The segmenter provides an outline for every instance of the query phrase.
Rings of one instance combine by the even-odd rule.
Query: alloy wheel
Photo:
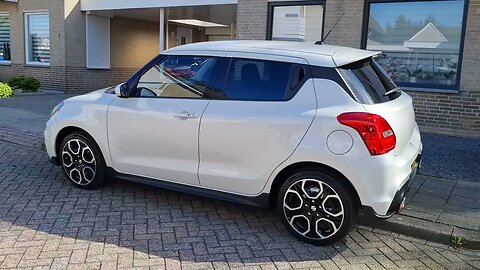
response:
[[[85,142],[80,139],[75,138],[68,141],[64,144],[62,151],[62,164],[65,171],[67,175],[73,182],[79,185],[88,185],[94,179],[96,172],[96,160],[94,154],[92,150]]]
[[[305,237],[314,240],[319,240],[329,238],[339,231],[344,221],[344,207],[341,199],[334,189],[324,182],[316,179],[303,179],[295,182],[289,187],[285,193],[283,200],[283,211],[286,218],[291,227],[297,232]]]

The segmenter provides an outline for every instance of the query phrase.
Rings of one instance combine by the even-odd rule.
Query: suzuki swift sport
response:
[[[318,245],[326,245],[341,240],[349,231],[360,209],[368,216],[387,218],[400,209],[420,161],[422,146],[411,97],[400,90],[375,61],[378,52],[333,46],[288,42],[262,41],[222,41],[184,45],[166,50],[122,84],[65,100],[54,108],[45,130],[46,149],[52,162],[61,166],[67,178],[76,187],[90,189],[99,187],[109,178],[125,179],[163,188],[256,206],[275,207],[288,230],[302,241]]]

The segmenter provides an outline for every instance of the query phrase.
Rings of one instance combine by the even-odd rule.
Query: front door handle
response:
[[[174,117],[179,119],[183,119],[198,118],[198,114],[191,113],[187,111],[183,111],[179,113],[175,113],[174,116]]]

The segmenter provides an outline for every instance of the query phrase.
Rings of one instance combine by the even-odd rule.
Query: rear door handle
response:
[[[191,113],[187,111],[183,111],[179,113],[175,113],[174,116],[174,117],[179,119],[183,119],[198,118],[198,114]]]

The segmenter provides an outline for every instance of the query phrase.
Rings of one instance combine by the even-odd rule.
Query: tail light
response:
[[[343,113],[337,116],[337,120],[342,124],[350,127],[354,129],[359,133],[363,140],[371,155],[381,155],[387,153],[396,147],[396,137],[391,127],[385,119],[379,115],[361,112],[346,112],[348,113]]]

